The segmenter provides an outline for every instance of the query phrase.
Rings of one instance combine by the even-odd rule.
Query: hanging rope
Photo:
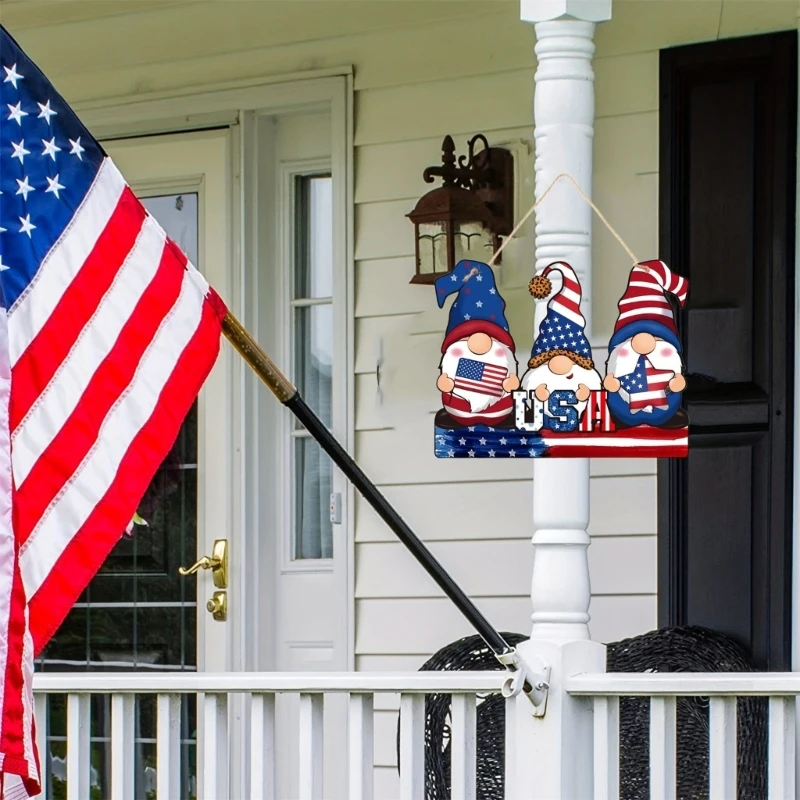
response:
[[[554,179],[526,213],[512,231],[509,236],[504,238],[503,242],[488,262],[489,266],[494,266],[495,261],[503,250],[546,197],[560,179],[565,178],[569,180],[583,199],[592,209],[603,223],[629,255],[634,265],[639,263],[637,258],[631,249],[598,208],[595,204],[581,188],[575,179],[569,173],[561,173]]]

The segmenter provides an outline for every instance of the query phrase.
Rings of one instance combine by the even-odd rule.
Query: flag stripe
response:
[[[8,665],[13,662],[16,654],[12,651],[20,643],[11,636],[13,586],[18,554],[12,524],[12,492],[11,449],[9,431],[7,424],[10,398],[10,371],[7,346],[8,342],[7,317],[5,310],[0,309],[0,676],[6,675]],[[6,682],[0,679],[0,712],[5,721],[6,695]],[[5,752],[0,746],[0,753]]]
[[[29,765],[24,757],[25,747],[25,734],[24,727],[25,715],[23,697],[26,688],[24,684],[24,640],[26,635],[25,614],[25,598],[18,560],[14,558],[12,563],[14,568],[10,595],[8,631],[10,646],[4,677],[5,686],[3,712],[3,724],[0,736],[0,751],[6,754],[2,768],[29,775]],[[20,753],[19,757],[14,759],[14,765],[9,767],[10,753]]]
[[[171,310],[138,366],[134,378],[104,420],[97,441],[56,501],[48,509],[22,546],[20,559],[27,596],[32,598],[77,530],[81,527],[113,483],[120,464],[136,434],[150,416],[159,398],[161,388],[175,367],[182,351],[187,345],[200,322],[203,306],[203,299],[185,274],[180,298]]]
[[[126,186],[124,179],[112,162],[106,158],[99,170],[96,178],[64,234],[44,259],[33,281],[9,310],[9,320],[13,319],[13,326],[9,326],[9,348],[12,368],[43,327],[74,278],[78,274],[110,219]]]
[[[467,381],[459,378],[454,381],[454,388],[486,395],[499,397],[503,392],[503,387],[495,388],[490,384],[484,384]]]
[[[96,571],[96,563],[104,559],[119,539],[122,531],[135,510],[135,502],[145,491],[157,469],[174,444],[180,425],[195,399],[219,352],[219,332],[220,312],[224,312],[224,305],[213,292],[211,298],[202,304],[202,319],[188,344],[182,351],[158,398],[151,416],[139,430],[127,449],[109,489],[59,556],[55,569],[51,570],[37,592],[29,601],[34,652],[38,654],[65,617],[70,607]],[[192,268],[185,275],[193,282]]]
[[[21,543],[25,542],[38,521],[55,498],[67,479],[74,474],[98,437],[102,423],[116,399],[123,394],[133,378],[138,364],[164,317],[177,300],[183,284],[184,265],[175,263],[175,254],[168,248],[164,248],[158,272],[128,317],[114,347],[91,377],[90,382],[70,416],[64,420],[42,457],[37,459],[26,479],[17,489],[16,533]]]
[[[122,194],[114,212],[83,267],[59,300],[53,312],[14,366],[15,388],[11,398],[11,429],[15,430],[49,382],[77,339],[87,321],[95,312],[101,300],[114,281],[117,269],[122,265],[135,242],[146,216],[146,210],[127,187]],[[13,320],[18,326],[25,311],[21,310]]]
[[[101,363],[113,349],[121,330],[130,317],[134,303],[146,290],[158,268],[164,248],[165,236],[153,218],[148,218],[133,249],[95,314],[84,329],[69,354],[27,416],[12,434],[14,449],[14,477],[17,486],[21,486],[33,466],[81,400],[85,400],[85,391]],[[49,402],[51,394],[55,402]]]

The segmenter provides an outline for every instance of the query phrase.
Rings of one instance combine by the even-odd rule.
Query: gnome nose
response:
[[[548,362],[549,369],[553,374],[560,375],[565,375],[570,372],[573,367],[573,362],[568,356],[562,355],[556,355]]]
[[[634,336],[631,341],[631,347],[638,355],[648,355],[654,351],[656,347],[656,338],[649,333],[643,332]]]
[[[492,346],[492,340],[490,336],[484,333],[474,333],[468,338],[467,345],[471,352],[476,355],[482,355],[488,352]]]

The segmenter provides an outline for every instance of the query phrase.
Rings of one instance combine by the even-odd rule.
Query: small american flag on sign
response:
[[[458,362],[456,373],[454,380],[455,388],[478,393],[499,397],[503,394],[502,384],[508,374],[507,368],[502,366],[487,364],[472,359],[462,358]]]

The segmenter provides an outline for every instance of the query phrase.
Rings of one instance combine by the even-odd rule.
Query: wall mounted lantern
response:
[[[415,226],[416,252],[416,269],[411,284],[433,284],[438,277],[451,271],[459,261],[466,258],[487,262],[499,245],[501,236],[509,235],[513,228],[513,155],[507,150],[490,147],[484,135],[478,134],[468,141],[468,155],[459,157],[456,165],[455,146],[451,136],[445,136],[442,146],[442,166],[427,167],[422,175],[426,183],[432,183],[437,176],[443,178],[443,185],[424,195],[407,216]],[[475,144],[483,143],[483,148],[475,153]]]

